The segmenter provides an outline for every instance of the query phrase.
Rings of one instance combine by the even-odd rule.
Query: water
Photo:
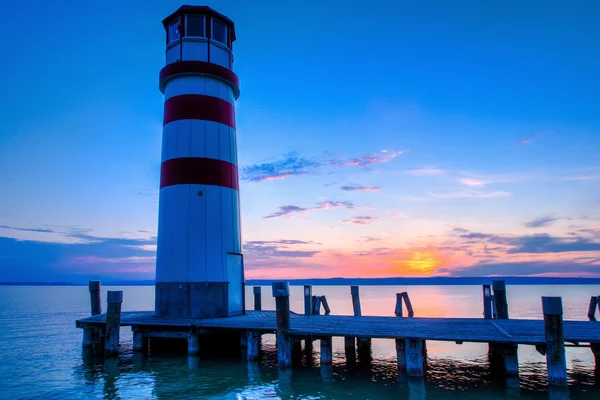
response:
[[[547,388],[545,359],[530,346],[519,346],[520,380],[508,380],[490,372],[486,344],[462,344],[429,341],[427,345],[427,372],[424,380],[410,379],[397,372],[394,340],[373,340],[371,364],[346,365],[342,338],[334,338],[334,361],[332,367],[319,368],[318,341],[312,357],[303,356],[302,367],[293,369],[291,375],[277,372],[273,335],[263,335],[263,358],[259,364],[247,364],[240,360],[201,360],[179,355],[141,355],[132,353],[132,334],[130,328],[121,329],[121,354],[117,360],[91,355],[81,349],[82,331],[75,328],[75,320],[90,315],[88,287],[0,287],[0,399],[161,399],[165,398],[234,399],[290,398],[297,399],[507,399],[511,398],[546,399],[551,398],[600,399],[600,380],[595,381],[593,356],[589,348],[567,348],[567,362],[569,377],[569,394],[549,392]],[[564,319],[585,320],[590,296],[600,294],[600,285],[584,286],[508,286],[510,317],[542,319],[540,296],[563,296]],[[482,313],[481,288],[477,286],[403,287],[409,292],[417,316],[445,317],[479,317]],[[393,315],[397,287],[365,287],[361,288],[362,315]],[[154,287],[104,287],[102,297],[105,302],[107,290],[124,290],[123,310],[153,310]],[[313,287],[313,294],[326,295],[333,314],[353,314],[349,287]],[[303,313],[302,287],[291,287],[291,310]],[[263,309],[274,309],[274,302],[268,287],[263,287]],[[247,289],[248,306],[252,307],[252,288]]]

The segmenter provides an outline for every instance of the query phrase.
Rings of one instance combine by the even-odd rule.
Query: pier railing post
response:
[[[588,312],[588,317],[590,321],[596,321],[596,316],[595,316],[597,309],[600,309],[600,296],[591,296]],[[593,353],[595,361],[595,372],[598,378],[600,378],[600,342],[593,342],[589,344]]]
[[[255,330],[247,330],[247,361],[254,361],[258,360],[259,356],[260,346],[260,333]]]
[[[396,350],[397,356],[397,362],[399,370],[406,370],[406,351],[405,353],[406,345],[406,340],[402,339],[395,339]],[[403,318],[403,298],[402,293],[396,293],[396,298],[395,313],[396,317]]]
[[[313,313],[312,286],[310,285],[304,285],[304,314],[307,315],[312,315]]]
[[[566,358],[564,341],[562,297],[542,297],[542,302],[544,318],[544,327],[546,343],[546,356],[547,362],[548,384],[551,386],[567,386],[567,377]]]
[[[491,343],[490,347],[493,357],[501,356],[503,360],[505,373],[512,376],[518,375],[518,345],[507,343]],[[509,319],[509,313],[506,289],[506,285],[504,280],[492,280],[493,300],[493,309],[495,309],[496,319]]]
[[[509,317],[505,280],[494,280],[492,283],[492,287],[494,295],[495,302],[497,314],[497,319],[508,319]]]
[[[493,315],[492,308],[492,299],[491,286],[489,285],[483,285],[483,310],[484,310],[483,314],[485,319],[492,319]]]
[[[596,311],[600,306],[599,304],[600,296],[592,296],[590,300],[590,302],[587,315],[590,321],[596,321],[596,316],[595,318]]]
[[[97,315],[102,313],[101,296],[101,281],[89,281],[88,287],[89,287],[90,298],[91,306],[91,316]]]
[[[276,300],[276,307],[277,329],[276,336],[278,360],[278,366],[281,368],[286,368],[291,367],[292,362],[292,346],[291,339],[288,333],[290,328],[289,288],[288,282],[273,282],[272,287],[273,295]]]
[[[119,346],[121,307],[123,299],[123,291],[108,291],[107,296],[107,302],[108,304],[107,309],[105,333],[105,348],[104,350],[106,355],[118,354]]]
[[[359,293],[359,286],[351,286],[351,292],[353,308],[353,312],[354,316],[361,316],[361,309]]]
[[[362,316],[360,300],[359,289],[359,285],[352,285],[351,288],[351,293],[353,308],[353,314],[358,317]],[[357,338],[357,347],[359,355],[363,354],[363,355],[370,352],[371,344],[371,338]]]
[[[254,310],[257,311],[261,311],[262,309],[261,291],[261,287],[259,286],[255,286],[254,288],[253,286],[254,302]]]

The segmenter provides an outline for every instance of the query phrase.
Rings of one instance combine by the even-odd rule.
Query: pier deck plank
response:
[[[488,320],[480,318],[404,318],[373,316],[352,316],[330,315],[324,316],[314,315],[308,316],[291,313],[290,334],[300,336],[343,336],[373,338],[404,339],[413,339],[472,342],[496,342],[522,344],[545,344],[543,320],[512,319],[508,320]],[[247,315],[224,318],[215,318],[198,320],[175,318],[155,318],[152,311],[126,312],[121,313],[121,326],[138,326],[150,329],[175,329],[236,330],[243,331],[251,329],[262,332],[274,332],[276,328],[275,311],[247,311]],[[568,321],[564,322],[565,342],[600,342],[600,322],[592,321]],[[77,327],[106,324],[106,313],[77,320]]]

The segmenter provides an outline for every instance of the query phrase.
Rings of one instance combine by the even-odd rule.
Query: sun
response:
[[[430,275],[435,272],[436,269],[444,265],[444,261],[440,255],[433,251],[428,251],[414,250],[409,258],[395,261],[402,266],[402,270],[407,270],[411,273],[417,274]]]

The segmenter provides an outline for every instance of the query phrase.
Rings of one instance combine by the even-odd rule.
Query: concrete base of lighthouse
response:
[[[243,310],[238,307],[231,307],[230,301],[229,282],[157,282],[155,293],[155,316],[160,317],[166,317],[196,319],[223,317],[238,315],[243,314]]]

